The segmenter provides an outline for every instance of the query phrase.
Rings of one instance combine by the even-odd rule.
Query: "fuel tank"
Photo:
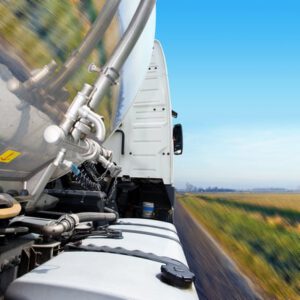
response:
[[[46,127],[52,124],[59,124],[78,90],[82,88],[84,83],[93,84],[99,74],[89,72],[89,64],[94,63],[101,68],[110,56],[130,22],[140,1],[138,0],[122,0],[107,29],[100,40],[95,39],[89,39],[89,32],[101,22],[99,15],[107,8],[106,4],[113,1],[96,0],[34,1],[25,0],[15,1],[9,0],[0,2],[0,154],[0,184],[4,189],[13,188],[20,188],[27,179],[31,177],[56,156],[58,150],[55,145],[50,147],[44,140],[43,134]],[[151,56],[154,38],[155,26],[155,9],[152,14],[143,32],[133,50],[122,68],[119,82],[110,88],[97,109],[97,113],[104,117],[107,137],[118,127],[131,104],[145,75]]]
[[[103,299],[116,300],[129,299],[142,300],[165,299],[196,300],[198,299],[194,284],[185,287],[181,287],[174,283],[174,277],[169,281],[164,280],[162,270],[162,261],[156,260],[154,256],[180,262],[181,266],[175,269],[180,277],[180,281],[187,278],[183,272],[188,266],[175,228],[172,224],[155,220],[135,219],[120,219],[115,225],[109,226],[110,230],[117,230],[122,232],[123,239],[103,238],[96,236],[82,240],[82,247],[89,247],[84,251],[76,250],[71,252],[67,251],[57,256],[16,280],[10,285],[5,296],[6,300],[22,300],[29,299],[34,300],[43,298],[44,300],[57,299],[75,300],[80,299],[98,300]]]

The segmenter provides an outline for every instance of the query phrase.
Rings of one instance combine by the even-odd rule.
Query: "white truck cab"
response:
[[[173,157],[175,147],[177,155],[182,153],[182,138],[181,125],[177,124],[173,127],[172,117],[177,117],[177,113],[172,110],[169,87],[167,68],[163,51],[161,44],[156,40],[154,43],[151,61],[144,80],[133,103],[119,127],[110,137],[105,143],[106,148],[113,150],[113,159],[118,165],[122,166],[122,171],[118,179],[117,192],[117,202],[121,215],[133,217],[141,217],[143,213],[143,203],[149,207],[153,203],[153,218],[166,221],[172,219],[172,206],[174,202],[173,171]],[[129,207],[131,203],[131,215],[129,215]],[[123,208],[126,207],[126,212]]]

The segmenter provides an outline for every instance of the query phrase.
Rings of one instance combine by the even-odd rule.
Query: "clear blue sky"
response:
[[[300,187],[300,0],[195,0],[177,1],[157,0],[157,38],[162,42],[167,60],[173,107],[180,115],[178,120],[183,124],[185,136],[184,155],[175,159],[175,184],[181,188],[188,182],[200,186],[214,185],[241,188],[264,187],[281,187],[296,188]]]

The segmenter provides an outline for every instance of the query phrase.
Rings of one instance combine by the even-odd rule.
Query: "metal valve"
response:
[[[88,72],[92,73],[94,72],[99,73],[103,70],[96,65],[97,64],[91,63],[88,68]]]

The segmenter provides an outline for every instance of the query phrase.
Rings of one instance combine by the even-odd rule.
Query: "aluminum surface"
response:
[[[136,0],[122,0],[117,12],[100,42],[87,56],[88,51],[82,51],[83,55],[77,55],[84,46],[83,42],[101,10],[105,7],[105,1],[68,1],[45,1],[41,2],[27,1],[1,1],[0,6],[0,127],[0,156],[8,150],[17,151],[20,155],[8,163],[0,161],[0,183],[5,189],[17,187],[43,167],[55,157],[58,149],[54,146],[49,147],[42,137],[46,127],[52,124],[59,124],[77,91],[81,89],[84,83],[93,84],[97,78],[98,74],[88,72],[88,66],[93,62],[102,67],[106,63],[130,22],[140,1]],[[151,56],[155,27],[155,11],[153,11],[145,29],[121,71],[121,77],[118,85],[113,86],[105,95],[97,111],[104,119],[108,136],[117,128],[131,104],[143,79]]]

